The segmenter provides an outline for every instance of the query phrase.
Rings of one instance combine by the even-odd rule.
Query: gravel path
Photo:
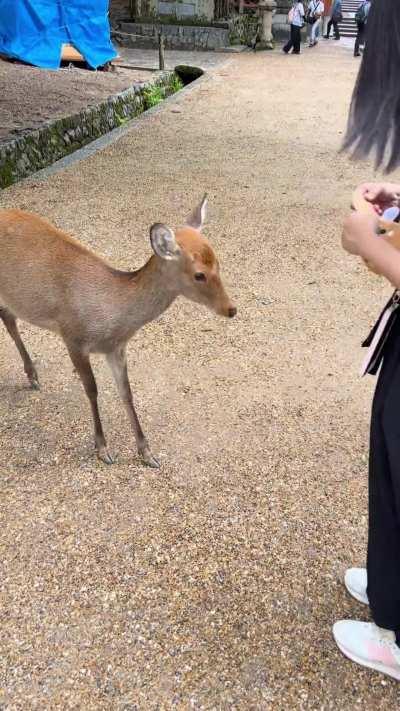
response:
[[[349,49],[328,43],[297,58],[276,53],[240,55],[155,115],[140,119],[139,127],[105,150],[43,182],[32,180],[1,193],[2,204],[42,213],[123,268],[136,268],[149,256],[148,225],[162,219],[176,226],[205,189],[211,198],[208,233],[219,253],[227,285],[238,303],[239,315],[229,322],[182,300],[135,338],[129,349],[130,373],[142,419],[154,449],[163,461],[160,473],[143,468],[132,451],[131,435],[105,363],[95,359],[105,427],[119,463],[108,468],[93,457],[89,410],[62,345],[57,338],[23,324],[23,335],[37,362],[43,391],[30,393],[12,342],[4,335],[0,342],[2,474],[0,514],[1,576],[0,701],[5,709],[157,710],[162,709],[385,710],[398,705],[397,683],[351,665],[339,654],[331,638],[331,622],[346,616],[368,619],[368,612],[346,595],[341,581],[346,566],[363,563],[366,540],[368,414],[374,379],[359,380],[360,341],[390,289],[339,249],[339,227],[355,183],[372,175],[371,165],[356,166],[338,153],[356,66]]]

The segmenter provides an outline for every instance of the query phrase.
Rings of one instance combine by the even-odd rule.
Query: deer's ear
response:
[[[160,223],[155,223],[150,229],[150,239],[153,250],[157,256],[163,259],[170,260],[178,259],[180,255],[180,249],[176,241],[173,231],[165,225]]]
[[[197,230],[201,231],[203,227],[206,218],[207,208],[207,195],[204,195],[203,199],[197,207],[193,211],[187,219],[186,222],[187,225],[192,227]]]

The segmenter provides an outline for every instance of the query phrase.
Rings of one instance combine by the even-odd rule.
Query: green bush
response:
[[[146,110],[155,106],[165,99],[166,93],[165,88],[160,86],[155,85],[145,89],[143,93],[144,102],[144,106],[145,110]]]
[[[167,85],[163,86],[156,85],[156,84],[146,88],[143,93],[144,105],[144,110],[154,107],[164,100],[166,97],[171,95],[183,88],[183,83],[177,74],[172,73]]]
[[[169,94],[173,94],[177,92],[182,89],[184,85],[179,76],[175,73],[173,73],[170,81],[167,88]]]

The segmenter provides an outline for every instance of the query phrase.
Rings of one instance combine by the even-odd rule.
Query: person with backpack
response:
[[[334,37],[335,40],[340,40],[340,33],[338,23],[342,21],[343,17],[342,13],[341,0],[334,0],[331,10],[331,14],[327,26],[327,32],[324,36],[325,39],[329,39],[330,32],[333,25]]]
[[[370,0],[363,0],[359,6],[355,14],[355,18],[357,25],[357,36],[355,41],[354,52],[354,57],[360,56],[359,46],[365,44],[365,32],[367,20],[371,4]]]
[[[288,14],[288,21],[290,25],[290,36],[288,41],[283,48],[283,52],[288,54],[292,48],[292,54],[300,54],[301,36],[301,29],[304,25],[304,17],[305,15],[303,3],[296,0]]]
[[[306,22],[310,25],[309,44],[308,46],[311,47],[316,46],[318,42],[319,31],[324,10],[324,3],[320,0],[310,0],[307,11],[306,16]]]

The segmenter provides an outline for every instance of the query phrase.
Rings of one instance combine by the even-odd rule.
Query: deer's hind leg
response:
[[[21,338],[14,315],[5,308],[0,306],[0,317],[4,324],[9,334],[13,340],[22,358],[25,372],[29,380],[32,389],[39,390],[40,386],[37,372]]]
[[[95,437],[95,445],[97,452],[98,458],[107,464],[113,464],[114,460],[108,451],[98,408],[98,393],[97,386],[91,366],[89,356],[83,352],[73,344],[69,343],[65,340],[68,351],[73,364],[80,377],[83,386],[90,403],[92,413]]]

